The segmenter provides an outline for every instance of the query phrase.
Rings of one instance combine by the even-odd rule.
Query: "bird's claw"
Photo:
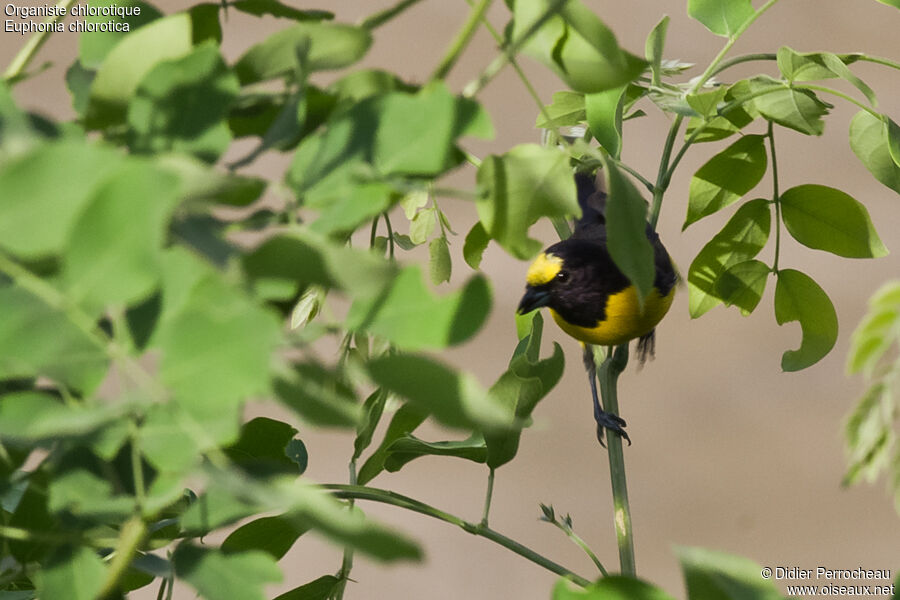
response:
[[[617,415],[602,410],[600,413],[595,415],[597,426],[597,439],[602,446],[606,447],[603,438],[603,430],[607,429],[623,438],[631,445],[631,441],[627,433],[624,429],[626,425],[626,421]]]

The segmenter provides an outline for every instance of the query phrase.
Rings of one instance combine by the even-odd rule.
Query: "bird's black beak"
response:
[[[528,287],[520,302],[517,310],[518,314],[525,314],[534,310],[549,305],[551,295],[549,290],[533,287]]]

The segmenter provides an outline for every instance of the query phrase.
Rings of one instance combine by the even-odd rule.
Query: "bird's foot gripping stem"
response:
[[[597,438],[601,445],[605,447],[603,437],[604,429],[607,429],[623,438],[631,445],[631,441],[627,433],[624,428],[626,424],[625,420],[618,416],[612,413],[600,410],[599,412],[595,412],[595,418],[597,425]]]
[[[607,429],[623,438],[631,445],[631,441],[627,433],[624,429],[626,423],[624,419],[611,412],[604,411],[601,406],[597,391],[596,376],[596,367],[591,346],[585,345],[583,351],[583,357],[584,363],[589,379],[592,396],[594,415],[595,420],[597,424],[597,439],[602,446],[606,447],[603,437],[604,429]]]

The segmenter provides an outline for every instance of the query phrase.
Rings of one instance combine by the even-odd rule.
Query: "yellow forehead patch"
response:
[[[543,285],[549,282],[559,273],[563,266],[563,262],[561,258],[553,254],[541,253],[534,261],[529,268],[526,277],[526,281],[528,285],[535,286]]]

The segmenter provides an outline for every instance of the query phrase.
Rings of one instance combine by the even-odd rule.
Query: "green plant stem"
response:
[[[749,55],[723,62],[725,57],[737,40],[750,25],[779,0],[769,0],[739,27],[737,31],[731,36],[717,55],[695,82],[688,93],[693,94],[702,87],[714,74],[719,72],[723,69],[748,60],[757,60],[761,55]],[[684,117],[679,114],[671,124],[661,158],[648,221],[654,229],[658,221],[663,198],[674,170],[669,163],[675,140]],[[678,161],[685,152],[681,151],[678,157]]]
[[[732,59],[722,61],[710,74],[710,78],[736,65],[748,62],[757,61],[772,61],[777,60],[777,55],[774,53],[753,53],[732,58]]]
[[[142,514],[145,504],[146,492],[139,440],[139,429],[137,421],[134,418],[130,420],[129,426],[131,443],[131,462],[132,474],[134,482],[135,498],[138,514]]]
[[[777,160],[774,137],[774,124],[769,120],[767,135],[769,140],[773,183],[773,201],[775,208],[775,251],[772,270],[777,276],[779,263],[781,232],[781,218],[780,199],[778,175]]]
[[[389,257],[392,262],[395,258],[395,244],[392,226],[390,218],[388,212],[384,212],[383,215],[387,231],[388,242],[389,250]]]
[[[117,593],[119,585],[137,551],[148,533],[147,524],[138,516],[134,516],[122,526],[118,542],[115,548],[114,555],[110,563],[103,586],[97,597],[102,598],[112,597]]]
[[[369,246],[370,250],[374,248],[377,235],[377,227],[380,215],[376,215],[373,219],[370,231],[370,237],[369,241],[371,245]]]
[[[463,52],[471,40],[479,24],[483,19],[486,12],[493,0],[479,0],[478,4],[473,7],[466,21],[462,27],[457,33],[448,50],[429,79],[433,80],[444,79],[456,63]]]
[[[557,13],[568,0],[554,0],[545,12],[518,38],[503,48],[501,53],[482,71],[478,78],[466,85],[462,94],[467,97],[473,97],[490,82],[503,68],[526,42],[550,19]]]
[[[495,470],[493,467],[489,467],[483,513],[482,519],[480,524],[483,528],[488,526],[489,515],[492,501],[492,499],[495,475]]]
[[[371,31],[385,24],[401,14],[406,10],[422,0],[402,0],[395,5],[372,15],[363,20],[360,26]]]
[[[335,484],[322,486],[337,497],[347,499],[353,498],[384,503],[425,515],[459,527],[468,533],[488,539],[556,574],[569,578],[574,584],[584,587],[590,585],[590,581],[518,542],[499,533],[489,527],[467,521],[411,498],[390,491],[364,486],[354,486]]]
[[[561,523],[554,515],[552,519],[541,518],[559,529],[574,543],[586,553],[604,577],[608,577],[608,572],[596,555],[583,539],[579,535],[575,533],[571,526],[567,523]]]
[[[659,218],[663,197],[668,185],[670,177],[669,170],[669,163],[674,144],[683,120],[683,115],[678,115],[675,119],[670,127],[664,146],[660,162],[656,183],[652,190],[653,194],[652,202],[648,220],[651,226],[655,229]]]
[[[552,120],[546,108],[537,91],[531,83],[519,64],[514,55],[509,56],[509,63],[513,68],[529,94],[535,102],[542,117],[548,122]],[[487,20],[486,16],[482,16],[482,23],[494,39],[499,45],[503,43],[503,38],[493,25]],[[473,0],[469,0],[470,6]]]
[[[609,160],[630,174],[642,184],[646,187],[649,192],[654,193],[656,186],[633,168],[620,160],[609,155],[607,160]]]
[[[3,77],[6,82],[11,82],[21,77],[34,57],[53,32],[51,29],[33,34],[16,55],[8,66]],[[59,8],[65,8],[67,13],[69,8],[74,4],[76,0],[62,0],[55,5]],[[66,18],[61,15],[56,15],[45,20],[45,23],[56,23]]]
[[[757,19],[778,2],[778,0],[769,0],[741,25],[729,39],[701,76],[696,81],[688,93],[694,93],[704,85],[712,76],[714,72],[717,72],[718,67],[732,47],[740,37]]]
[[[607,440],[610,475],[614,506],[614,520],[617,538],[621,574],[632,576],[636,576],[633,535],[630,508],[628,497],[622,438],[617,435],[608,435]],[[606,358],[599,367],[598,373],[604,410],[614,415],[619,415],[617,396],[617,380],[627,364],[628,356],[628,345],[624,344],[614,349],[610,348]]]
[[[876,57],[865,55],[861,55],[858,60],[870,62],[895,69],[900,71],[900,63],[884,58],[880,57]]]
[[[344,548],[341,567],[337,577],[339,581],[333,597],[337,600],[341,600],[343,597],[347,581],[349,581],[349,576],[353,566],[354,551],[350,546]],[[356,459],[352,458],[348,466],[349,474],[349,481],[351,486],[357,486],[357,476]],[[355,498],[348,498],[349,503],[348,510],[353,510],[355,503]]]

